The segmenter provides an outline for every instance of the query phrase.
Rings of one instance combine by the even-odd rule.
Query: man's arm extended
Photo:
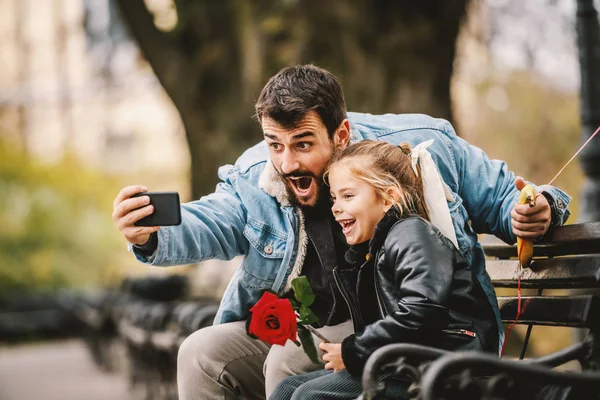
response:
[[[230,166],[225,174],[223,182],[219,183],[215,192],[196,201],[186,203],[181,205],[182,222],[179,226],[156,227],[156,247],[151,236],[152,232],[138,231],[138,227],[133,225],[142,215],[130,216],[137,211],[124,202],[135,199],[126,198],[119,203],[115,199],[115,210],[112,214],[116,224],[130,244],[135,255],[141,262],[157,265],[183,265],[195,263],[208,259],[231,259],[238,255],[247,253],[248,243],[243,234],[243,230],[246,222],[246,213],[232,181],[236,172],[234,168]],[[137,236],[136,232],[143,232]]]

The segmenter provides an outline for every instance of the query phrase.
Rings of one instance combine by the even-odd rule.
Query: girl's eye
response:
[[[346,194],[342,197],[345,199],[349,199],[353,197],[353,195],[351,194]]]

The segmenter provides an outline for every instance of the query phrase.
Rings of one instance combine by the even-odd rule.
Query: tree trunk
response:
[[[311,62],[330,70],[342,80],[349,110],[373,113],[392,113],[420,112],[451,120],[450,86],[457,34],[468,0],[434,0],[426,2],[392,2],[384,0],[341,0],[334,2],[311,0],[287,2],[233,0],[220,2],[181,0],[177,2],[179,20],[177,28],[168,34],[157,30],[143,0],[117,0],[128,26],[144,54],[179,111],[185,127],[191,156],[192,196],[196,198],[213,190],[218,179],[216,173],[219,165],[233,162],[246,148],[262,139],[259,126],[252,118],[254,102],[267,79],[284,66]]]

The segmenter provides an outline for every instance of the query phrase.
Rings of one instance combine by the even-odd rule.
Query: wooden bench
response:
[[[211,325],[218,309],[218,300],[211,298],[191,297],[187,277],[171,275],[162,277],[128,278],[123,281],[120,290],[102,290],[97,292],[80,294],[74,313],[87,327],[84,338],[98,366],[105,371],[119,371],[119,360],[115,355],[122,357],[122,353],[114,350],[124,349],[127,361],[120,372],[125,372],[128,377],[133,397],[146,399],[177,400],[176,375],[177,351],[184,339],[196,330]]]
[[[392,344],[377,350],[369,359],[363,375],[364,399],[379,398],[385,389],[385,382],[377,379],[383,372],[408,377],[413,381],[409,392],[413,398],[422,400],[443,399],[501,399],[534,398],[532,392],[544,393],[542,398],[595,399],[600,396],[600,283],[600,221],[559,227],[550,232],[543,241],[534,245],[534,260],[529,268],[519,269],[516,247],[503,244],[484,244],[487,270],[497,291],[501,316],[504,323],[528,325],[519,359],[472,352],[447,352],[428,347],[410,344]],[[557,326],[588,329],[585,339],[554,353],[535,358],[526,358],[526,349],[533,326]],[[521,293],[521,314],[516,322],[518,294],[504,295],[505,288],[516,289],[520,280],[521,289],[528,292],[534,289],[537,294]],[[578,370],[568,370],[564,364],[578,361]],[[572,289],[597,289],[584,293],[574,294]],[[566,289],[558,292],[552,289]]]

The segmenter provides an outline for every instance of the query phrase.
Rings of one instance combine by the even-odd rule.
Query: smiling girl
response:
[[[394,146],[384,142],[366,140],[348,147],[334,157],[325,176],[331,191],[333,213],[351,247],[345,255],[351,268],[333,270],[336,282],[348,305],[356,332],[339,343],[321,343],[326,369],[289,378],[280,383],[270,399],[354,399],[362,393],[361,376],[367,359],[376,349],[391,343],[416,343],[448,350],[473,350],[498,352],[498,333],[492,309],[468,264],[451,241],[430,222],[419,169],[412,168],[409,145]],[[407,390],[409,383],[393,379],[388,385],[388,396],[395,398],[408,398]]]

